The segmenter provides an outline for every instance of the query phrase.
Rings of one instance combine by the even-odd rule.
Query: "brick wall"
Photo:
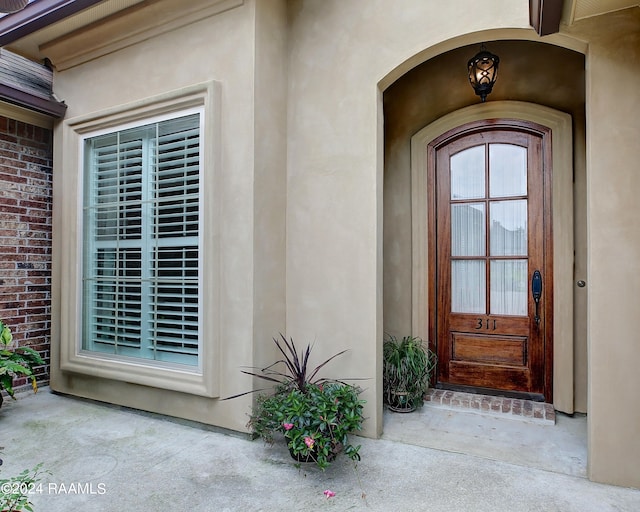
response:
[[[48,383],[48,367],[50,359],[50,345],[52,217],[52,134],[50,130],[0,116],[0,318],[11,327],[15,341],[21,345],[27,345],[37,350],[48,364],[36,370],[38,384]],[[22,379],[13,383],[19,387],[26,384],[26,380]]]

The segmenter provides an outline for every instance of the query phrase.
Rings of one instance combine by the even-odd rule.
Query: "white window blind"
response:
[[[89,138],[85,142],[84,244],[83,274],[84,308],[83,348],[91,351],[179,364],[198,365],[200,321],[199,301],[200,133],[199,113]]]

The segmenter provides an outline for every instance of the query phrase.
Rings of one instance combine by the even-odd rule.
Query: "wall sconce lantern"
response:
[[[499,57],[486,50],[483,42],[480,52],[470,59],[468,63],[469,81],[476,94],[481,97],[481,101],[485,102],[487,95],[491,93],[492,89],[497,77],[499,62]]]

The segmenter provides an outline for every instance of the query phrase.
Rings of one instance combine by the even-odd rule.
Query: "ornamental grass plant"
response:
[[[398,412],[410,412],[421,406],[429,384],[430,377],[435,368],[437,357],[419,337],[405,336],[401,340],[389,335],[383,344],[383,385],[384,401],[391,410]]]

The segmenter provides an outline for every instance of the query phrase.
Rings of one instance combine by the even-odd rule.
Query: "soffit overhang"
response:
[[[640,7],[640,1],[636,0],[564,0],[563,22],[569,25],[581,20],[617,11],[635,7]]]
[[[0,17],[0,45],[34,60],[41,60],[45,57],[40,50],[40,46],[45,42],[53,40],[86,27],[114,15],[119,12],[141,3],[154,3],[153,0],[36,0],[20,11]]]
[[[32,33],[25,35],[7,44],[11,50],[36,60],[48,59],[57,71],[61,71],[81,64],[151,38],[237,7],[243,5],[244,0],[154,0],[105,0],[94,6]],[[116,4],[119,9],[114,11]]]
[[[613,12],[631,8],[640,8],[640,1],[636,0],[529,0],[530,24],[540,36],[557,33],[561,23],[565,25],[570,26],[579,21],[589,18],[593,18]]]

